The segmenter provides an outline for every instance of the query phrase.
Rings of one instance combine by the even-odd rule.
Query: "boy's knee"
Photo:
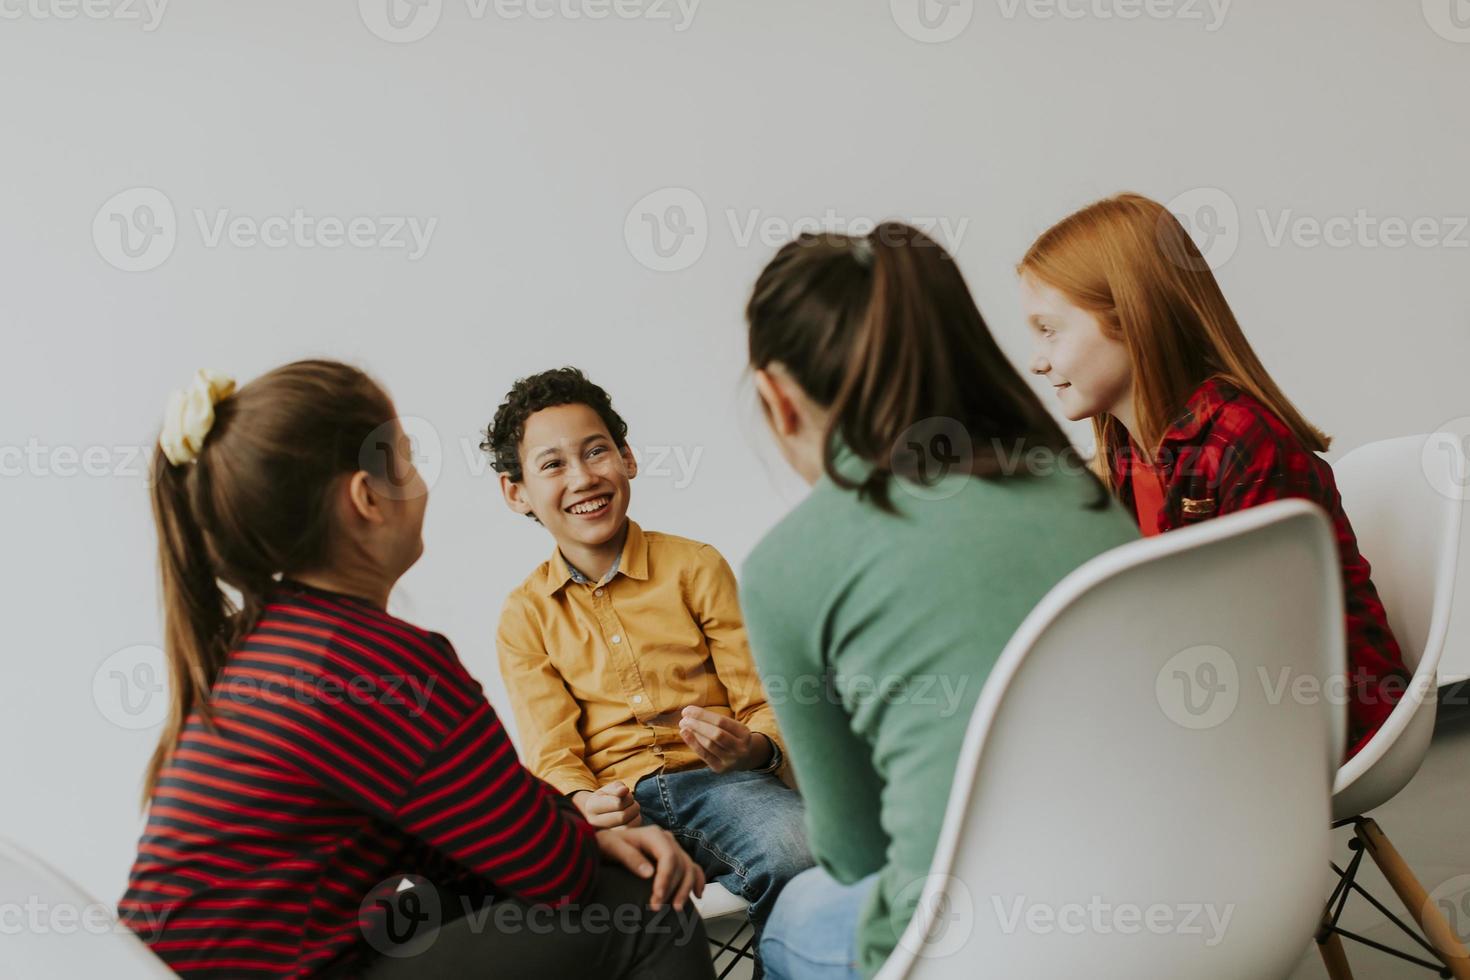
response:
[[[771,856],[771,871],[772,877],[785,883],[816,864],[804,837],[787,843],[787,846],[775,850]]]
[[[763,843],[763,862],[774,879],[784,882],[815,864],[810,849],[801,812],[797,811],[784,819],[775,821],[768,826]]]

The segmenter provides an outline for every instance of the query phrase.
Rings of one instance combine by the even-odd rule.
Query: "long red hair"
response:
[[[1095,314],[1108,334],[1125,343],[1132,368],[1134,411],[1142,449],[1152,457],[1170,422],[1183,410],[1191,394],[1208,379],[1221,378],[1254,397],[1282,420],[1310,451],[1326,452],[1331,439],[1305,419],[1276,385],[1247,341],[1207,262],[1176,217],[1159,203],[1141,195],[1125,193],[1096,202],[1064,218],[1037,238],[1016,268],[1061,291],[1074,304]],[[1099,476],[1110,479],[1108,462],[1127,446],[1128,434],[1115,417],[1105,414],[1093,418]]]

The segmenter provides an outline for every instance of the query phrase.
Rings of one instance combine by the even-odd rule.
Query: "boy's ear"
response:
[[[619,451],[624,462],[628,478],[632,479],[636,477],[638,470],[637,458],[633,451],[631,444],[625,441]]]
[[[522,484],[512,480],[508,474],[503,473],[498,476],[503,497],[508,507],[513,511],[522,515],[528,515],[532,513],[531,504]]]

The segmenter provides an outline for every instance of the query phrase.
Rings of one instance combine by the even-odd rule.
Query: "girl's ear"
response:
[[[511,480],[508,474],[501,473],[499,477],[500,485],[505,502],[512,511],[522,515],[528,515],[533,512],[528,497],[522,484]]]
[[[788,380],[762,368],[754,372],[755,386],[761,400],[768,421],[778,435],[788,437],[794,434],[800,426],[800,416],[794,400],[786,389]]]
[[[366,471],[358,470],[350,475],[347,481],[345,490],[348,514],[371,523],[382,523],[385,518],[382,506],[382,497],[372,488],[370,475]]]

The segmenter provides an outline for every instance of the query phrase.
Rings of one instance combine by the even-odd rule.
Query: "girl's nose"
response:
[[[1050,364],[1044,356],[1038,353],[1033,358],[1030,365],[1030,370],[1033,374],[1042,375],[1047,375],[1050,371]]]

